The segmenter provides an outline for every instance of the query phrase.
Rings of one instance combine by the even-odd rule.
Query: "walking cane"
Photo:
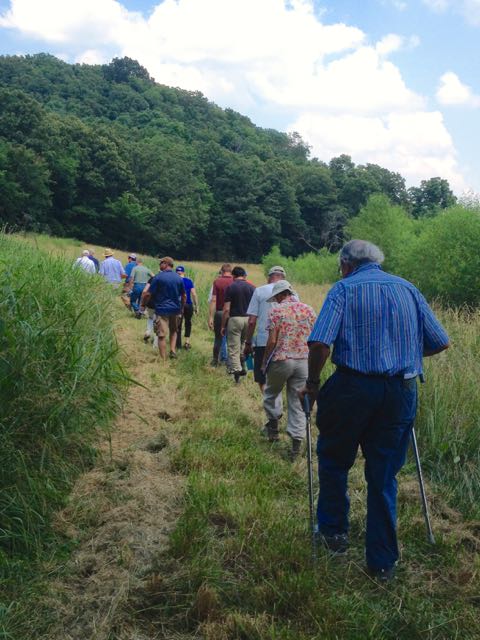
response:
[[[312,563],[315,563],[317,559],[317,550],[315,524],[314,498],[313,483],[313,470],[311,440],[312,442],[311,429],[311,416],[310,399],[307,393],[305,394],[303,404],[306,417],[306,430],[307,458],[308,480],[309,506],[310,516],[311,551],[312,557]]]
[[[428,507],[422,471],[418,449],[416,436],[414,427],[412,428],[411,437],[412,448],[414,454],[421,496],[423,512],[427,531],[427,538],[431,544],[435,544],[435,540],[432,529],[430,520]]]

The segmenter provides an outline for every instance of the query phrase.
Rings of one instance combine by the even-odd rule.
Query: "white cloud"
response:
[[[475,108],[480,107],[480,97],[474,94],[470,86],[464,84],[454,72],[447,72],[441,76],[439,86],[437,90],[436,96],[439,103],[444,105],[467,106]]]
[[[95,65],[102,64],[108,62],[108,57],[106,57],[104,53],[98,50],[94,49],[88,49],[79,55],[75,57],[75,62],[83,64]]]
[[[288,129],[292,131],[297,131],[313,144],[313,153],[322,159],[327,159],[345,152],[355,159],[378,164],[400,173],[410,185],[437,175],[448,179],[457,192],[465,188],[465,182],[458,168],[453,142],[444,124],[442,115],[438,112],[413,111],[405,113],[393,113],[377,117],[365,117],[346,114],[342,116],[327,116],[317,113],[303,113]]]
[[[450,4],[449,0],[423,0],[421,1],[431,9],[438,12],[442,12],[446,10]]]
[[[138,60],[158,82],[204,92],[211,100],[247,113],[255,121],[255,114],[271,111],[274,122],[289,122],[313,145],[315,154],[325,160],[340,153],[351,153],[355,162],[377,162],[388,168],[400,171],[413,182],[436,175],[443,175],[457,185],[461,184],[454,146],[439,113],[426,111],[426,100],[407,86],[398,67],[390,59],[393,53],[418,46],[418,38],[387,34],[376,43],[370,43],[360,28],[341,23],[323,24],[324,15],[315,10],[315,0],[162,0],[148,17],[127,10],[120,1],[114,0],[11,0],[9,9],[0,18],[0,26],[11,28],[67,50],[70,46],[72,58],[78,61],[98,63],[114,55],[126,55]]]
[[[442,13],[450,9],[457,13],[462,14],[466,21],[475,26],[480,26],[480,0],[422,0],[423,3],[435,12]]]

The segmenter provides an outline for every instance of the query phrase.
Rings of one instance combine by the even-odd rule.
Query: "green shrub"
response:
[[[263,257],[262,263],[266,274],[271,267],[275,265],[280,265],[284,267],[287,273],[287,278],[295,283],[303,284],[314,283],[318,284],[333,283],[338,277],[338,256],[329,252],[324,248],[317,253],[307,253],[295,259],[282,256],[278,247],[274,247],[270,253]]]
[[[100,277],[87,274],[61,258],[44,254],[11,237],[0,235],[0,447],[0,508],[2,515],[0,529],[0,550],[9,555],[18,553],[24,556],[41,550],[50,532],[49,520],[52,512],[61,506],[77,474],[93,461],[94,451],[92,447],[97,428],[107,425],[119,406],[121,385],[125,381],[117,359],[118,348],[113,332],[111,307],[112,293]]]
[[[439,298],[445,303],[457,306],[468,305],[473,307],[480,305],[480,210],[456,206],[441,213],[437,216],[423,221],[418,238],[414,238],[407,248],[407,258],[403,275],[413,281],[428,298]]]

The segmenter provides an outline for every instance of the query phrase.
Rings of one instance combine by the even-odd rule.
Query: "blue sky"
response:
[[[192,90],[199,90],[222,107],[231,107],[249,116],[259,126],[298,131],[312,147],[312,154],[326,161],[341,153],[349,153],[357,163],[374,162],[405,175],[409,186],[436,175],[447,178],[458,194],[468,188],[480,193],[480,164],[477,147],[480,109],[480,77],[478,70],[480,23],[480,0],[217,0],[82,0],[0,0],[0,54],[22,54],[46,51],[70,62],[102,63],[116,56],[128,55],[140,61],[159,82]]]

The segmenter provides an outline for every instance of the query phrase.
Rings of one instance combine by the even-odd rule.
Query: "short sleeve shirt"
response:
[[[186,304],[192,304],[191,294],[191,290],[195,287],[194,283],[190,278],[186,277],[182,278],[185,289],[186,295]]]
[[[216,278],[213,284],[212,291],[212,296],[216,296],[216,310],[220,312],[223,308],[225,297],[225,292],[228,287],[233,283],[233,276],[228,276],[223,275]]]
[[[131,271],[130,277],[134,284],[143,284],[147,283],[149,279],[152,275],[152,273],[146,266],[142,265],[136,265]]]
[[[276,346],[271,359],[275,361],[290,359],[306,359],[308,356],[308,346],[307,341],[314,325],[316,319],[316,315],[313,309],[309,305],[296,301],[286,301],[274,306],[270,309],[267,327],[270,330],[275,328],[278,332],[278,336]]]
[[[124,271],[127,277],[127,282],[130,278],[133,270],[137,265],[137,263],[135,262],[129,262],[125,265],[124,270]]]
[[[149,290],[155,306],[155,313],[158,315],[178,315],[181,311],[181,297],[185,290],[182,278],[172,270],[166,270],[155,275],[151,282]]]
[[[247,310],[255,289],[255,286],[245,280],[237,279],[225,290],[225,302],[230,302],[230,317],[243,317],[247,315]]]

